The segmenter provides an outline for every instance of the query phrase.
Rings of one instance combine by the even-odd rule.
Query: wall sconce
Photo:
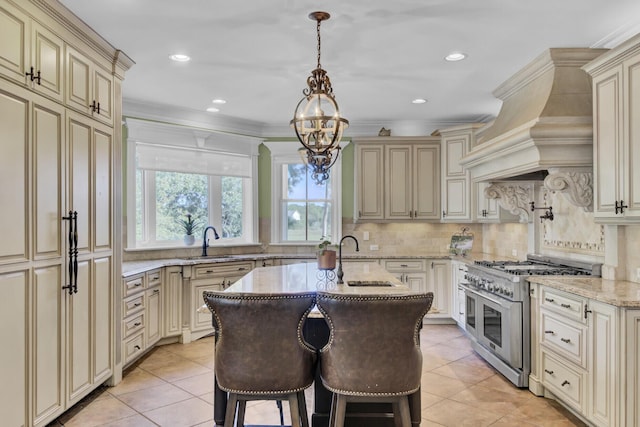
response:
[[[546,207],[535,207],[535,202],[533,201],[528,204],[530,204],[530,208],[532,212],[535,212],[535,210],[546,210],[544,214],[545,215],[540,216],[540,218],[541,222],[546,219],[553,221],[554,217],[554,215],[552,210],[552,206]]]

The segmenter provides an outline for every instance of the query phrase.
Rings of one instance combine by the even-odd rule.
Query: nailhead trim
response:
[[[357,396],[369,397],[396,396],[405,396],[413,393],[417,391],[420,387],[407,391],[384,393],[366,392],[362,392],[347,390],[338,389],[330,387],[323,383],[324,387],[330,391],[334,393],[346,395]]]

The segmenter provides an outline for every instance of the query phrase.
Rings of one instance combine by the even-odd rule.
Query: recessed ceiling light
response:
[[[214,99],[211,101],[215,104],[226,104],[227,101],[223,99]]]
[[[205,110],[208,112],[219,112],[219,109],[214,107],[210,107]]]
[[[466,58],[467,56],[466,54],[459,52],[452,52],[445,57],[445,60],[448,61],[453,62],[462,60]]]
[[[411,101],[413,102],[411,103],[416,104],[423,104],[427,102],[427,100],[423,98],[417,98]]]
[[[188,55],[182,54],[173,54],[169,56],[171,60],[179,62],[186,62],[190,60],[191,59]]]

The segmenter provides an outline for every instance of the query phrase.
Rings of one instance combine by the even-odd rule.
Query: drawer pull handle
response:
[[[552,330],[545,330],[545,332],[544,330],[545,334],[554,334],[556,333]]]
[[[215,271],[211,270],[206,270],[206,273],[212,273]]]
[[[142,303],[138,302],[139,303],[134,303],[133,306],[136,307],[140,306]]]
[[[545,302],[546,301],[550,303],[553,303],[554,301],[554,299],[550,298],[545,298]]]
[[[153,291],[153,294],[158,294],[160,292],[159,289],[157,289]]]
[[[566,385],[570,385],[570,382],[568,380],[564,380],[561,384],[562,388],[563,387]]]
[[[570,343],[572,341],[568,338],[560,338],[561,341],[566,343]]]
[[[408,264],[402,264],[399,266],[404,267],[406,267],[404,268],[408,267]]]
[[[141,325],[141,322],[137,322],[132,326],[136,327]]]
[[[242,271],[246,270],[246,267],[240,267],[239,266],[238,271]]]
[[[554,374],[554,371],[546,369],[544,370],[547,374],[552,375]]]
[[[137,345],[133,347],[135,348],[134,349],[137,351],[141,349],[142,348],[138,345]]]
[[[568,304],[561,303],[560,306],[564,308],[570,308],[571,306],[572,305]]]

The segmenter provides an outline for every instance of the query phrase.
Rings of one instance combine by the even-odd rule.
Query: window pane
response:
[[[289,164],[283,166],[287,168],[287,173],[286,175],[288,188],[287,193],[287,199],[306,199],[307,173],[307,167],[303,164]]]
[[[306,208],[305,203],[297,202],[286,202],[284,211],[287,213],[287,226],[285,234],[286,234],[285,239],[295,241],[302,241],[307,240],[306,231]]]
[[[311,168],[307,167],[307,183],[308,199],[331,199],[331,177],[324,181],[320,184],[318,184],[312,179],[312,175]]]
[[[222,213],[222,238],[236,238],[242,236],[243,216],[243,179],[238,177],[222,177],[221,181],[222,183],[221,209]]]
[[[156,240],[180,240],[185,232],[176,221],[190,213],[199,224],[194,233],[195,235],[202,230],[202,226],[206,225],[208,216],[208,180],[206,175],[200,175],[170,172],[156,172]]]
[[[307,240],[314,241],[318,241],[324,236],[329,236],[331,233],[331,202],[316,202],[314,203],[308,203],[308,235]]]
[[[135,228],[136,232],[136,241],[140,242],[141,241],[146,240],[144,234],[144,196],[143,175],[142,171],[137,169],[135,177],[135,186],[136,190],[135,199],[136,206],[135,207],[135,218],[136,224]]]

